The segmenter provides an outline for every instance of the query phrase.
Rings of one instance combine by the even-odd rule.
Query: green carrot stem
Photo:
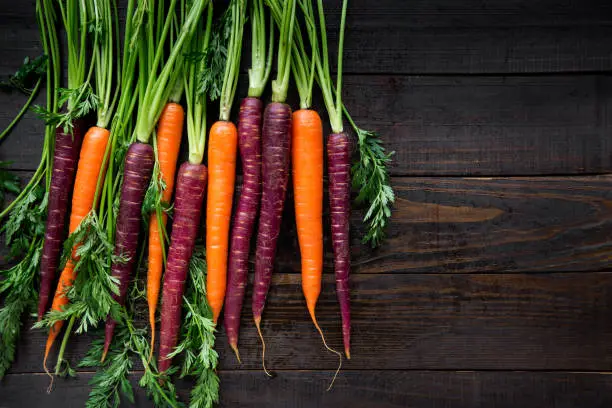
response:
[[[342,82],[342,64],[344,41],[344,34],[346,15],[348,0],[343,0],[341,21],[339,38],[338,61],[338,70],[336,84],[336,89],[333,88],[329,63],[329,56],[328,49],[326,25],[323,4],[323,0],[318,0],[318,11],[322,52],[322,60],[315,55],[318,77],[325,103],[330,119],[331,126],[334,133],[340,133],[343,131],[342,110],[341,90]],[[335,93],[335,102],[334,99],[334,91]]]
[[[252,64],[249,70],[249,84],[248,97],[260,98],[271,73],[274,33],[274,27],[271,21],[270,23],[268,38],[268,46],[266,49],[266,21],[263,0],[253,0],[250,15],[252,31]]]
[[[282,22],[280,28],[278,54],[278,60],[277,77],[272,83],[272,101],[277,102],[284,103],[287,96],[289,81],[289,75],[291,71],[291,49],[293,41],[293,33],[295,20],[296,4],[296,0],[289,0],[284,3],[282,15]]]
[[[13,119],[9,125],[0,133],[0,142],[10,133],[14,126],[18,123],[30,106],[37,95],[41,85],[42,79],[39,78],[36,83],[35,86],[26,102],[22,107],[18,113]]]
[[[196,61],[192,61],[184,71],[183,82],[185,90],[187,105],[187,132],[189,148],[189,162],[193,164],[200,164],[203,159],[206,143],[206,93],[201,94],[197,91],[198,73],[206,69],[205,57]],[[200,30],[192,37],[192,51],[196,54],[204,55],[209,45],[211,36],[213,15],[213,7],[211,2],[208,7],[205,24],[205,30]]]
[[[194,0],[176,41],[173,45],[167,60],[159,76],[154,79],[150,78],[143,98],[144,102],[138,116],[135,135],[138,140],[143,143],[148,143],[150,137],[153,129],[166,102],[171,91],[167,85],[176,76],[176,69],[175,62],[183,52],[184,45],[191,36],[200,17],[204,8],[210,0]],[[169,22],[173,19],[176,0],[171,0],[170,9],[166,18],[167,30],[165,25],[162,37],[164,40],[170,27]],[[159,51],[155,54],[159,55]]]
[[[55,371],[55,375],[59,375],[62,361],[64,361],[64,356],[66,347],[76,319],[74,314],[69,321],[68,325],[64,334],[60,348],[58,354],[56,366]]]
[[[340,129],[333,130],[337,133],[342,132],[342,86],[343,62],[344,40],[346,17],[348,2],[348,0],[343,0],[341,19],[339,38],[338,53],[337,72],[336,95],[336,104],[335,109],[336,117],[334,123],[340,127]]]
[[[231,4],[232,22],[232,26],[228,48],[227,61],[225,68],[223,83],[220,96],[220,112],[219,119],[227,122],[230,118],[231,109],[237,86],[240,62],[240,58],[242,45],[243,30],[246,16],[246,0],[232,0]]]

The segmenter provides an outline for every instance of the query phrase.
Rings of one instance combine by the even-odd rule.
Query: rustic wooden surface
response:
[[[353,360],[346,363],[333,391],[324,392],[337,361],[323,350],[308,318],[299,284],[296,241],[291,201],[287,202],[278,266],[265,315],[264,332],[269,345],[268,364],[279,375],[268,381],[259,368],[259,344],[250,321],[250,307],[245,308],[240,343],[243,364],[239,366],[227,346],[223,330],[219,335],[221,406],[260,407],[563,407],[609,407],[612,403],[612,279],[610,272],[612,213],[612,3],[601,0],[377,0],[352,0],[347,23],[345,100],[360,125],[380,131],[388,146],[396,152],[392,181],[398,196],[387,243],[377,251],[360,244],[360,209],[353,213]],[[0,407],[43,406],[81,407],[87,396],[91,372],[80,372],[77,379],[60,381],[51,395],[44,393],[49,379],[40,370],[45,333],[24,329],[16,363],[0,386]],[[40,53],[33,3],[0,0],[0,77],[14,72],[23,57]],[[39,161],[43,126],[30,112],[0,148],[0,160],[12,160],[15,171],[26,179]],[[339,313],[333,286],[330,244],[326,236],[325,284],[317,311],[331,345],[341,347]],[[0,127],[5,126],[23,101],[22,97],[0,94]],[[75,362],[84,355],[91,337],[74,338],[67,356]],[[340,0],[329,1],[330,19],[337,18]],[[137,392],[137,406],[151,406],[144,393]],[[180,382],[183,396],[191,384]]]

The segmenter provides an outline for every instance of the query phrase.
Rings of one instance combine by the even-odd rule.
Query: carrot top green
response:
[[[73,121],[86,115],[98,107],[99,99],[92,89],[91,82],[95,66],[87,51],[88,37],[91,33],[89,25],[90,17],[87,4],[78,0],[64,0],[57,2],[59,10],[59,16],[65,30],[67,45],[67,88],[59,88],[59,73],[55,82],[58,93],[56,100],[58,107],[65,106],[62,112],[50,110],[40,107],[34,109],[47,124],[56,127],[63,127],[66,132],[73,129]],[[59,43],[47,42],[53,63],[58,63],[60,56]],[[49,5],[50,9],[44,14],[54,15],[53,5]],[[92,30],[96,31],[96,25]]]
[[[172,26],[177,6],[177,0],[171,0],[168,9],[165,13],[166,17],[157,47],[152,48],[156,50],[150,69],[150,73],[141,102],[135,130],[136,139],[144,144],[148,142],[162,110],[172,91],[172,86],[180,73],[180,69],[177,69],[177,60],[181,60],[187,44],[201,16],[203,10],[210,0],[193,0],[176,40],[173,45],[160,73],[156,75],[157,68],[161,62],[164,52],[163,46]],[[138,7],[148,7],[144,2]]]
[[[291,70],[291,53],[296,12],[296,0],[289,0],[283,3],[281,22],[279,26],[279,41],[277,61],[277,75],[276,79],[272,81],[272,102],[285,102],[289,85],[290,74]]]
[[[219,119],[222,121],[229,121],[233,101],[237,87],[243,36],[243,32],[246,15],[246,0],[232,0],[230,4],[231,24],[231,32],[229,42],[227,49],[227,58],[220,95],[220,108]]]
[[[35,310],[38,296],[34,284],[39,271],[45,226],[45,218],[47,210],[47,199],[45,193],[50,184],[53,155],[53,140],[56,128],[48,124],[45,129],[45,134],[40,164],[31,179],[21,192],[0,214],[2,225],[0,232],[5,235],[5,242],[9,249],[9,255],[12,259],[19,260],[15,265],[7,270],[1,271],[0,293],[4,300],[0,313],[0,379],[4,376],[14,359],[21,329],[23,316]],[[48,57],[46,68],[47,95],[46,112],[58,112],[58,95],[56,89],[59,85],[61,73],[61,63],[59,59],[59,43],[52,0],[36,0],[36,15],[40,30],[43,50]]]
[[[192,37],[189,54],[193,58],[186,60],[186,65],[183,70],[183,77],[181,83],[184,87],[187,106],[186,115],[186,121],[189,150],[189,162],[193,164],[199,164],[202,162],[205,150],[207,129],[206,128],[206,113],[207,93],[198,92],[198,83],[199,73],[206,70],[206,60],[204,57],[209,46],[212,27],[213,8],[211,3],[206,14],[206,20],[199,23],[195,33]]]
[[[331,124],[332,132],[339,133],[343,132],[342,107],[342,85],[344,37],[346,15],[348,0],[343,0],[340,26],[338,50],[337,75],[335,89],[332,80],[329,59],[326,24],[323,4],[323,0],[318,0],[318,15],[320,34],[321,52],[314,52],[314,57],[320,86]],[[315,30],[314,14],[311,3],[307,1],[302,3],[307,20],[307,27],[312,46],[318,50],[318,42]]]
[[[263,0],[252,0],[252,4],[250,17],[252,32],[252,63],[249,72],[249,82],[248,97],[260,98],[267,83],[271,72],[274,36],[274,29],[273,24],[270,24],[268,39],[268,46],[266,49],[266,20]]]

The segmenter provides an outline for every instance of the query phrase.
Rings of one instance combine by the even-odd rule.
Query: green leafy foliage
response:
[[[395,200],[395,196],[390,183],[387,167],[394,152],[386,153],[381,141],[376,133],[355,127],[359,141],[359,151],[360,159],[352,166],[352,173],[353,187],[359,191],[356,202],[365,204],[368,208],[364,216],[363,221],[368,224],[368,230],[363,239],[364,243],[369,243],[374,247],[380,245],[385,235],[385,229],[391,216],[391,207]]]
[[[206,269],[205,252],[202,245],[198,245],[194,251],[189,266],[189,278],[184,301],[185,316],[183,322],[182,340],[173,352],[170,357],[182,355],[183,361],[180,373],[180,377],[192,376],[196,379],[196,383],[190,394],[190,408],[209,408],[219,401],[219,379],[216,372],[218,361],[218,353],[214,350],[215,334],[215,326],[212,319],[212,313],[206,299]]]
[[[169,380],[168,376],[175,373],[176,369],[170,371],[166,374],[162,375],[157,372],[155,363],[148,360],[150,350],[147,338],[147,329],[134,327],[132,320],[122,308],[122,318],[116,329],[110,349],[105,361],[101,364],[104,342],[104,334],[101,333],[100,338],[94,341],[88,353],[80,363],[79,367],[98,368],[97,372],[90,383],[92,387],[86,406],[88,408],[115,408],[120,405],[122,398],[134,404],[134,394],[133,387],[129,380],[130,371],[132,370],[134,358],[140,359],[145,371],[138,384],[145,389],[149,397],[157,407],[181,407],[185,406],[178,400],[175,386]]]
[[[22,318],[24,314],[34,310],[36,306],[38,295],[34,287],[34,281],[39,271],[42,248],[42,239],[37,239],[31,242],[27,254],[21,261],[11,268],[0,272],[0,294],[5,296],[3,306],[0,310],[0,378],[3,377],[15,357],[16,346],[22,324]]]
[[[156,160],[150,184],[145,194],[142,207],[142,216],[146,226],[148,224],[150,215],[154,213],[160,217],[163,212],[168,214],[171,212],[171,208],[169,204],[163,201],[163,193],[166,188],[165,182],[161,176],[161,173],[158,160],[157,162]],[[164,227],[164,236],[166,231]]]
[[[209,45],[204,56],[206,69],[199,72],[197,91],[198,95],[208,94],[211,101],[215,101],[220,97],[223,85],[226,64],[228,60],[228,45],[232,29],[231,6],[227,9],[216,23],[212,31]]]
[[[4,90],[4,91],[17,90],[27,95],[31,94],[37,81],[46,74],[48,58],[46,55],[41,55],[33,59],[26,57],[18,70],[6,80],[0,82],[0,89]]]
[[[36,237],[41,237],[44,235],[48,195],[44,193],[44,189],[40,186],[36,186],[29,191],[13,208],[5,224],[0,229],[5,235],[6,244],[9,248],[9,253],[12,258],[22,255],[30,248],[31,244]]]
[[[14,174],[6,169],[9,163],[0,161],[0,209],[8,193],[17,194],[20,192],[19,178]]]
[[[132,369],[133,363],[130,357],[130,349],[129,344],[130,338],[129,331],[124,326],[119,330],[117,330],[114,336],[114,342],[108,353],[104,363],[100,363],[103,352],[104,344],[104,333],[92,343],[91,347],[83,360],[79,363],[79,367],[88,368],[100,368],[89,383],[92,387],[88,399],[85,404],[86,408],[90,408],[109,407],[118,408],[121,402],[121,395],[133,405],[134,401],[133,388],[129,380],[129,371]]]
[[[0,377],[1,379],[14,359],[24,315],[34,310],[37,304],[38,294],[35,289],[35,281],[39,271],[42,252],[42,245],[45,227],[47,202],[48,197],[42,186],[35,186],[17,202],[10,213],[8,218],[0,230],[5,236],[5,242],[9,249],[9,257],[14,258],[22,256],[21,260],[15,265],[7,270],[0,271],[0,293],[4,298],[4,302],[0,312]],[[12,183],[10,178],[6,182]]]
[[[74,121],[85,116],[89,113],[98,109],[99,105],[99,99],[88,82],[85,82],[75,89],[58,88],[58,106],[62,106],[67,103],[67,108],[59,112],[53,112],[41,106],[35,106],[33,110],[47,125],[55,128],[62,127],[65,133],[72,132],[74,125]]]
[[[113,254],[113,245],[108,240],[106,232],[98,221],[96,215],[92,211],[81,223],[75,232],[65,241],[61,268],[74,254],[76,259],[71,260],[75,266],[76,278],[73,285],[69,287],[65,295],[69,298],[70,302],[61,310],[50,310],[42,320],[34,325],[35,328],[50,327],[59,321],[63,321],[73,318],[79,319],[75,333],[83,333],[103,322],[109,314],[116,320],[120,319],[120,306],[113,298],[113,293],[118,294],[118,280],[108,273],[112,262],[121,262],[126,260]],[[77,248],[73,255],[73,248]]]

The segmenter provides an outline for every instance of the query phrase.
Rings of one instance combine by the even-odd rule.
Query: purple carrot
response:
[[[181,309],[185,283],[199,227],[202,209],[202,204],[206,189],[207,181],[207,169],[205,165],[199,164],[183,163],[179,170],[176,188],[173,225],[165,275],[163,283],[159,356],[158,365],[160,372],[164,372],[170,368],[171,360],[168,356],[176,348],[181,322]]]
[[[47,309],[52,288],[59,265],[60,252],[65,235],[65,224],[69,201],[75,178],[79,153],[82,141],[83,123],[80,118],[73,122],[73,133],[65,133],[62,128],[57,128],[56,133],[51,182],[48,198],[48,209],[40,271],[41,275],[38,308],[38,320],[40,321]]]
[[[351,182],[350,177],[350,141],[346,133],[334,133],[329,136],[327,144],[329,189],[332,241],[334,256],[334,264],[337,295],[341,310],[343,338],[346,356],[350,360],[350,308],[349,285],[350,257],[349,227]]]
[[[291,117],[291,109],[287,104],[279,103],[272,103],[267,106],[264,115],[262,137],[262,196],[256,250],[255,273],[252,303],[253,314],[256,325],[259,331],[261,318],[272,275],[278,237],[280,232],[282,213],[284,205],[288,182],[290,165]]]
[[[251,238],[261,195],[261,131],[263,102],[258,98],[248,97],[243,99],[240,108],[238,130],[238,140],[243,169],[243,181],[242,190],[233,223],[228,270],[228,283],[226,291],[224,315],[224,324],[230,346],[235,352],[239,361],[240,359],[237,346],[241,312],[247,283],[249,250]]]
[[[151,145],[142,143],[134,143],[128,149],[125,160],[124,177],[121,193],[119,209],[116,226],[114,255],[123,258],[120,262],[113,262],[111,268],[112,276],[119,281],[119,294],[114,294],[113,298],[120,304],[124,304],[132,270],[135,262],[142,216],[141,209],[146,191],[149,184],[154,164],[154,153]],[[109,314],[106,322],[104,350],[102,360],[104,360],[110,345],[116,323]]]

